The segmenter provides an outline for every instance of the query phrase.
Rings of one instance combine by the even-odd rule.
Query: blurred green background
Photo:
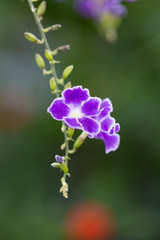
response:
[[[78,203],[87,200],[98,201],[106,205],[115,217],[117,224],[117,229],[114,240],[160,240],[160,153],[160,126],[159,122],[160,114],[159,102],[160,98],[160,0],[141,0],[134,4],[128,3],[128,15],[124,20],[118,32],[119,38],[115,44],[109,44],[100,36],[91,21],[80,18],[74,11],[71,0],[60,4],[48,0],[48,10],[44,19],[44,26],[60,23],[64,27],[56,32],[48,34],[50,45],[54,48],[66,44],[71,44],[71,51],[59,54],[57,58],[62,63],[57,66],[59,75],[67,65],[74,64],[74,70],[69,79],[75,85],[82,85],[90,89],[91,95],[103,98],[108,97],[112,100],[114,111],[112,115],[121,125],[121,143],[119,149],[115,152],[105,155],[103,142],[96,140],[87,140],[83,146],[76,154],[72,156],[72,160],[69,164],[71,176],[68,180],[70,188],[68,200],[63,199],[59,193],[61,173],[50,166],[54,159],[54,154],[61,154],[59,147],[63,142],[63,136],[60,130],[61,122],[54,121],[46,111],[53,99],[49,89],[48,77],[43,77],[34,60],[35,52],[43,53],[43,48],[27,41],[24,37],[24,32],[28,31],[38,34],[37,29],[26,1],[6,0],[0,2],[0,125],[0,240],[26,240],[30,239],[39,240],[58,240],[63,239],[63,221],[68,210]]]

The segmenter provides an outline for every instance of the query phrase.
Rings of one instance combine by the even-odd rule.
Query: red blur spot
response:
[[[65,220],[65,236],[70,240],[107,240],[111,239],[114,235],[115,231],[115,223],[112,216],[111,212],[102,205],[97,203],[90,202],[86,202],[78,205],[72,209],[71,210],[68,214]]]

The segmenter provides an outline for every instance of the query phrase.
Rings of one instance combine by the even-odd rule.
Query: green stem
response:
[[[30,7],[30,9],[33,14],[34,18],[39,30],[41,37],[41,38],[44,43],[46,49],[50,52],[51,52],[51,50],[47,39],[44,31],[42,30],[44,29],[42,25],[39,17],[34,6],[34,5],[31,0],[27,0]],[[65,172],[61,180],[62,184],[62,187],[60,191],[62,192],[64,197],[67,198],[68,196],[68,184],[66,182],[66,178],[67,174]],[[68,138],[67,134],[67,130],[65,124],[63,123],[65,127],[64,132],[65,146],[66,144],[65,153],[65,163],[68,168],[68,158],[69,144],[67,138]],[[58,87],[58,79],[56,71],[55,64],[51,63],[50,64],[52,72],[52,74],[56,82],[56,97],[59,97],[60,95]]]
[[[65,142],[65,163],[68,168],[68,163],[69,149],[69,144],[68,139],[67,141],[68,136],[66,128],[66,125],[65,128],[64,134]],[[64,178],[65,179],[66,179],[66,175],[65,172],[63,176]]]
[[[34,6],[34,5],[31,0],[27,0],[30,7],[30,9],[33,14],[34,18],[39,30],[41,37],[44,42],[45,47],[50,53],[51,51],[48,41],[44,32],[43,31],[43,27],[42,25],[39,17]],[[55,67],[56,66],[52,63],[50,63],[51,71],[52,69],[52,74],[55,79],[55,80],[57,84],[57,75]],[[56,91],[56,96],[58,97],[60,96],[58,91]],[[58,83],[56,89],[58,90]]]

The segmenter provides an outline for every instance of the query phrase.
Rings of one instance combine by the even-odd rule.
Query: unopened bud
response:
[[[56,88],[56,82],[53,76],[50,80],[50,89],[54,92]]]
[[[64,45],[66,46],[61,46],[57,48],[57,52],[60,52],[70,50],[70,45]]]
[[[66,163],[62,163],[61,166],[61,170],[62,168],[63,172],[67,174],[68,172],[68,167],[64,164]]]
[[[40,69],[45,69],[45,63],[41,55],[37,53],[35,56],[35,59],[37,64]]]
[[[46,10],[46,2],[44,1],[42,1],[39,6],[37,10],[37,13],[39,17],[44,15],[44,14]]]
[[[57,79],[57,83],[61,85],[64,85],[64,79],[60,78],[62,79]]]
[[[66,145],[66,143],[63,143],[61,146],[61,150],[63,151],[65,149]]]
[[[69,140],[71,140],[74,133],[75,129],[71,128],[68,128],[68,136]]]
[[[55,159],[58,163],[62,164],[64,160],[64,157],[57,155],[55,155]]]
[[[54,162],[54,163],[51,164],[52,167],[57,168],[61,168],[61,164],[59,163]]]
[[[62,26],[59,24],[55,24],[57,25],[53,25],[48,27],[44,29],[43,28],[43,32],[46,32],[44,33],[54,30],[52,31],[60,29]]]
[[[46,48],[45,50],[45,56],[48,60],[52,62],[53,60],[52,56],[50,52],[50,50],[49,52]]]
[[[61,128],[61,130],[64,134],[65,129],[65,125],[63,124]]]
[[[52,69],[49,70],[43,69],[43,74],[44,76],[49,75],[51,75],[53,73]]]
[[[73,149],[75,150],[79,148],[83,143],[86,138],[87,138],[88,134],[89,133],[83,132],[82,133],[77,139],[74,144]]]
[[[64,80],[69,76],[73,69],[73,65],[69,65],[71,66],[66,67],[64,71],[63,72],[62,77]]]
[[[61,46],[56,49],[52,52],[52,55],[55,55],[61,52],[67,51],[70,50],[70,45],[63,45],[65,46]]]
[[[24,33],[24,34],[27,40],[31,41],[32,42],[39,43],[37,44],[42,44],[43,42],[43,41],[38,39],[34,34],[27,32]]]
[[[64,86],[64,90],[72,87],[71,84],[71,82],[69,82]]]

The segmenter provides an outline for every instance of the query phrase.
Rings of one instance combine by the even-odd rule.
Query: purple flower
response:
[[[100,132],[100,130],[101,126],[99,121],[91,117],[97,116],[96,115],[100,114],[101,110],[100,112],[101,99],[96,97],[90,97],[89,90],[85,88],[84,90],[81,86],[77,86],[72,88],[64,90],[62,93],[62,97],[58,98],[55,99],[50,106],[47,111],[50,113],[53,118],[57,120],[64,121],[67,126],[74,129],[79,129],[84,131],[87,132],[89,137],[92,138]]]
[[[84,90],[81,86],[77,86],[72,88],[64,90],[62,93],[62,97],[55,99],[50,106],[47,111],[50,113],[53,118],[60,121],[64,121],[67,126],[74,129],[79,129],[83,131],[88,133],[88,137],[92,138],[101,139],[104,141],[106,154],[112,151],[116,151],[119,146],[120,142],[120,137],[118,133],[120,129],[120,125],[114,121],[116,120],[109,115],[113,111],[113,107],[111,101],[107,98],[102,101],[100,98],[94,97],[90,97],[89,90],[85,88]],[[55,157],[57,162],[59,163],[63,162],[63,158],[57,155]]]
[[[76,0],[75,3],[75,8],[77,12],[81,15],[86,18],[91,18],[95,19],[100,17],[102,9],[102,3],[101,1],[97,2],[99,1],[89,0]]]
[[[55,159],[57,162],[58,163],[62,164],[64,160],[64,157],[58,156],[60,155],[55,155]]]
[[[121,3],[124,2],[134,2],[137,0],[98,0],[100,1],[94,0],[75,0],[75,8],[78,13],[84,17],[89,18],[98,19],[102,17],[104,13],[105,14],[112,14],[118,17],[126,15],[127,11],[127,8]]]
[[[127,10],[125,6],[120,3],[123,1],[119,0],[107,0],[106,2],[105,0],[104,13],[111,13],[115,15],[116,16],[124,16],[127,12]]]
[[[105,145],[105,150],[106,154],[107,154],[112,151],[116,151],[119,146],[120,142],[120,137],[117,133],[120,129],[120,125],[114,121],[116,120],[110,116],[110,114],[113,110],[112,104],[110,100],[107,98],[103,100],[100,107],[101,111],[97,116],[94,116],[94,119],[98,120],[100,122],[101,128],[100,132],[95,136],[95,138],[103,140]]]

